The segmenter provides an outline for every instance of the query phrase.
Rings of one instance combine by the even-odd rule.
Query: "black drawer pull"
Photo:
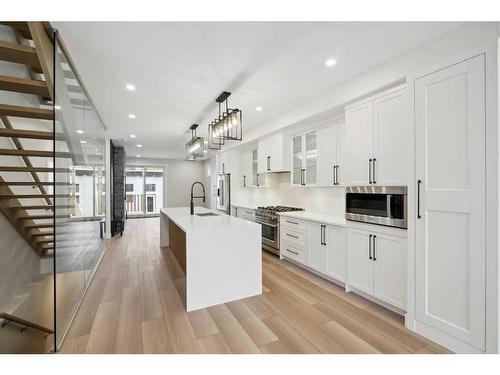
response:
[[[289,221],[290,220],[286,220],[287,223],[289,223],[297,225],[300,223]]]
[[[296,254],[294,255],[299,255],[299,253],[297,252],[295,252],[287,248],[286,250],[291,253]]]
[[[293,238],[298,239],[298,236],[293,235],[288,233],[286,233],[286,235]]]

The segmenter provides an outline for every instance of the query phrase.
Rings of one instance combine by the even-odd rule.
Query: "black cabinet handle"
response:
[[[376,235],[373,235],[373,260],[375,261],[377,260],[376,255]]]
[[[339,185],[339,165],[336,165],[336,185]]]
[[[333,171],[332,177],[333,185],[336,185],[336,167],[334,164],[333,166],[332,173]]]
[[[323,245],[324,245],[323,234],[323,225],[321,225],[320,236],[320,244]]]
[[[271,167],[270,169],[270,163],[271,157],[269,156],[267,156],[267,171],[270,171]]]
[[[299,224],[296,222],[291,221],[287,220],[285,221],[288,223],[294,224],[297,225]]]
[[[257,177],[256,180],[256,185],[259,186],[260,186],[259,175],[258,173],[256,176]]]
[[[422,181],[420,180],[418,180],[417,183],[417,218],[419,219],[421,218],[420,209],[420,189]]]
[[[298,239],[298,236],[293,235],[288,233],[286,233],[286,235],[293,238]]]
[[[301,169],[301,185],[305,185],[305,169]]]
[[[225,163],[222,163],[222,172],[224,175],[225,171]]]
[[[326,240],[326,225],[323,225],[323,245],[325,246],[327,245]]]
[[[372,169],[373,167],[372,178],[372,183],[375,184],[376,182],[376,158],[373,158]]]
[[[296,255],[300,254],[299,253],[291,250],[287,248],[286,249],[287,251]]]
[[[369,183],[372,184],[372,159],[369,159]]]
[[[374,259],[372,257],[372,239],[373,235],[370,234],[369,237],[369,258],[370,260]]]
[[[246,187],[246,175],[244,175],[243,178],[243,186]]]

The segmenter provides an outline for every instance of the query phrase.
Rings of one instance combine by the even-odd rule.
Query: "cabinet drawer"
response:
[[[303,232],[305,233],[307,230],[307,226],[306,222],[297,219],[284,216],[280,218],[280,226],[285,227],[294,231]]]
[[[307,240],[306,238],[306,234],[307,233],[293,230],[286,226],[282,226],[281,228],[280,237],[280,241],[283,242],[291,244],[302,248],[306,247]]]
[[[301,263],[305,263],[306,261],[306,252],[305,248],[302,248],[296,247],[285,242],[285,243],[280,244],[280,251],[284,257],[289,258]]]

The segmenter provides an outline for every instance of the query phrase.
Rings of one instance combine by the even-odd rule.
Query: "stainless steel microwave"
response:
[[[356,221],[395,227],[407,229],[407,186],[352,186],[346,188],[346,212],[345,216],[346,220]]]

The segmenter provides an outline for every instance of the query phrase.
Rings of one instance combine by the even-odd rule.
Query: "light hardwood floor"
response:
[[[447,353],[444,349],[406,329],[401,317],[352,293],[345,293],[342,288],[272,255],[263,253],[263,295],[186,313],[178,291],[182,286],[182,271],[169,249],[159,247],[159,218],[128,220],[124,235],[110,240],[107,251],[61,348],[61,353],[333,353]]]

